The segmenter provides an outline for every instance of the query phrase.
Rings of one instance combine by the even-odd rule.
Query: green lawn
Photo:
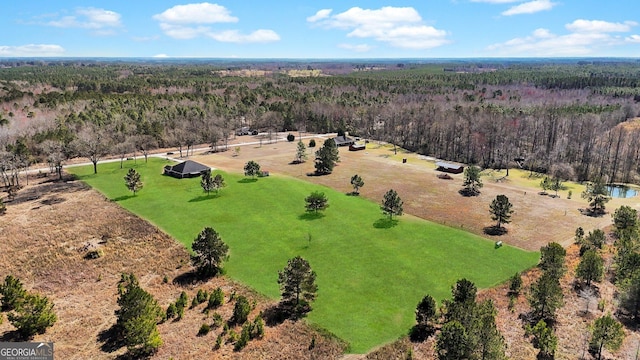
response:
[[[223,173],[227,186],[218,196],[207,197],[200,187],[199,178],[180,180],[160,175],[165,160],[149,159],[149,163],[128,161],[122,170],[117,163],[99,165],[99,175],[92,175],[92,166],[67,169],[124,207],[155,224],[190,248],[191,242],[205,226],[214,227],[230,247],[230,260],[224,265],[228,275],[273,298],[278,298],[277,272],[285,266],[288,259],[298,255],[308,260],[317,274],[318,296],[307,319],[350,343],[350,352],[363,353],[378,345],[392,341],[406,333],[414,323],[414,311],[419,300],[427,293],[439,300],[449,298],[451,285],[463,277],[473,280],[479,288],[491,287],[504,281],[516,272],[534,266],[539,254],[505,246],[496,250],[492,242],[460,230],[443,226],[405,215],[400,218],[397,225],[389,227],[381,214],[378,204],[296,179],[274,176],[251,181],[238,174]],[[308,217],[304,210],[304,198],[315,190],[321,190],[328,196],[330,206],[320,218]],[[135,197],[127,191],[123,179],[128,167],[134,167],[141,173],[144,187]]]

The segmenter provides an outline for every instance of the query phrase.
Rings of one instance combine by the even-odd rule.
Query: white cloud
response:
[[[157,35],[153,35],[155,36],[135,36],[131,37],[132,40],[138,42],[146,42],[158,40],[160,37]]]
[[[0,46],[0,56],[17,57],[28,57],[35,56],[33,57],[46,56],[58,56],[62,55],[66,51],[62,47],[58,45],[48,44],[27,44],[29,45],[13,46]]]
[[[367,52],[373,49],[374,47],[370,45],[366,44],[360,44],[356,45],[348,44],[339,44],[338,47],[343,49],[350,50],[356,52]]]
[[[637,35],[635,34],[630,36],[626,38],[625,37],[625,41],[629,43],[640,43],[640,35]]]
[[[535,30],[534,29],[533,35],[534,37],[539,38],[549,38],[554,36],[548,29],[540,28]]]
[[[369,38],[395,47],[413,49],[428,49],[448,44],[447,32],[424,24],[420,15],[413,7],[383,7],[379,9],[364,9],[357,7],[353,7],[344,12],[330,16],[330,12],[321,10],[307,19],[307,21],[329,29],[332,28],[336,29],[349,30],[348,37]]]
[[[157,54],[151,57],[155,58],[166,58],[170,57],[166,54]]]
[[[94,8],[82,8],[75,11],[80,15],[84,15],[87,19],[86,24],[92,28],[115,27],[121,26],[121,15],[115,12],[107,10]]]
[[[316,22],[323,19],[328,18],[332,11],[332,9],[322,9],[312,16],[306,18],[308,19],[305,19],[309,22]]]
[[[109,10],[94,8],[78,8],[73,15],[64,16],[44,23],[44,25],[62,28],[80,28],[92,30],[95,35],[111,35],[115,34],[115,29],[122,27],[121,18],[120,14]]]
[[[161,23],[160,27],[167,36],[177,39],[190,39],[205,35],[212,30],[211,28],[206,26],[191,27],[187,26],[170,24],[166,23]]]
[[[590,20],[578,19],[571,23],[566,25],[567,30],[574,32],[580,33],[621,32],[627,32],[631,31],[632,27],[639,25],[632,21],[627,21],[623,23],[615,23],[597,20]]]
[[[231,12],[222,5],[206,3],[178,5],[168,9],[161,13],[153,16],[154,19],[160,22],[159,26],[165,35],[177,39],[191,39],[199,37],[206,37],[220,42],[241,43],[263,43],[276,41],[280,41],[280,36],[272,30],[264,29],[255,30],[247,34],[243,34],[238,30],[234,29],[222,30],[214,29],[212,25],[223,23],[235,23],[240,22],[238,18],[231,15]]]
[[[398,24],[411,23],[420,23],[422,20],[418,12],[413,7],[384,7],[375,10],[369,9],[364,9],[357,7],[353,7],[345,12],[335,15],[328,22],[329,26],[339,28],[374,28],[378,27],[387,28],[398,26]]]
[[[240,33],[236,30],[231,30],[214,33],[211,32],[206,34],[207,36],[220,42],[241,43],[261,43],[272,42],[280,40],[280,38],[278,34],[271,30],[260,29],[253,32],[245,35]]]
[[[637,24],[633,22],[613,23],[596,20],[577,20],[564,26],[570,33],[562,35],[552,33],[547,29],[537,29],[529,36],[511,39],[503,43],[494,44],[486,48],[495,56],[548,56],[552,57],[573,56],[584,56],[597,53],[603,48],[609,48],[636,41],[640,42],[640,36],[632,35],[624,39],[619,36],[612,36],[611,32],[628,32]]]
[[[543,11],[551,10],[558,3],[553,3],[549,0],[534,0],[529,2],[524,3],[514,6],[507,10],[501,13],[503,14],[501,15],[508,16],[523,14],[531,14]]]
[[[181,24],[197,24],[228,23],[234,23],[239,21],[238,17],[231,16],[230,11],[223,6],[216,4],[206,3],[181,5],[177,5],[164,11],[163,13],[154,15],[154,19],[164,23]]]

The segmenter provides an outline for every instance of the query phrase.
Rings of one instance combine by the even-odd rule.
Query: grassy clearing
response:
[[[517,186],[531,188],[533,192],[541,192],[542,188],[540,185],[546,175],[539,173],[533,173],[527,170],[519,169],[509,169],[510,176],[508,178],[509,184],[515,185]],[[564,189],[558,191],[558,195],[563,198],[568,198],[568,191],[572,191],[572,199],[581,199],[581,194],[586,189],[585,185],[571,181],[563,182]],[[506,175],[506,170],[486,170],[481,174],[490,181],[495,181],[502,178]],[[548,194],[555,194],[555,191],[548,190]]]
[[[362,198],[349,196],[321,186],[289,178],[274,176],[253,181],[238,174],[223,173],[227,186],[218,196],[206,196],[200,187],[198,178],[180,180],[160,175],[165,160],[150,159],[148,164],[127,162],[124,170],[116,163],[99,165],[99,175],[93,175],[91,166],[69,169],[86,182],[131,211],[149,220],[190,248],[191,241],[204,226],[213,226],[230,246],[230,258],[225,267],[228,275],[245,283],[270,297],[278,298],[277,272],[284,267],[289,258],[300,255],[307,259],[317,274],[318,297],[308,319],[350,343],[352,353],[362,353],[405,334],[413,323],[416,303],[427,293],[438,299],[448,298],[452,283],[465,276],[482,288],[497,285],[516,272],[532,266],[537,262],[538,254],[506,246],[495,250],[493,243],[463,231],[439,225],[405,215],[394,225],[383,218],[377,204]],[[314,190],[321,190],[328,196],[330,206],[321,217],[310,216],[304,213],[304,197]],[[141,173],[144,187],[135,197],[127,191],[123,179],[128,167],[134,167]]]

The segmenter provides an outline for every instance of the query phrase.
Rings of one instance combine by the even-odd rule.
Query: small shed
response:
[[[190,160],[188,160],[181,163],[172,166],[167,164],[164,168],[163,174],[166,175],[181,179],[182,178],[189,178],[201,176],[205,171],[211,170],[211,168],[197,162]]]
[[[436,162],[437,170],[440,171],[455,174],[459,174],[463,172],[464,170],[464,166],[456,164],[441,161],[437,161],[439,162]]]
[[[333,139],[336,145],[339,146],[349,146],[354,144],[356,142],[351,138],[347,137],[346,135],[341,135],[343,136],[338,136],[334,138]]]
[[[349,145],[349,150],[352,151],[356,151],[365,150],[366,148],[366,144],[354,144],[356,143]]]

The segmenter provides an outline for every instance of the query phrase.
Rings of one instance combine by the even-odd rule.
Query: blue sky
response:
[[[480,57],[640,57],[640,0],[423,0],[419,1],[287,0],[268,1],[248,0],[201,2],[154,0],[112,0],[106,1],[54,0],[5,1],[0,12],[0,57],[176,57],[251,58],[457,58]]]

